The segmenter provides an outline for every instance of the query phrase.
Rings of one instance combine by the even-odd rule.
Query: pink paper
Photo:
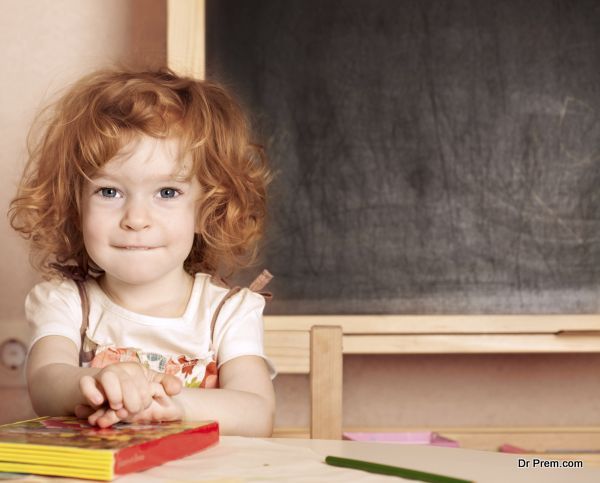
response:
[[[442,436],[434,432],[343,432],[343,439],[348,440],[366,442],[378,442],[399,444],[428,445],[451,447],[459,447],[458,442]]]

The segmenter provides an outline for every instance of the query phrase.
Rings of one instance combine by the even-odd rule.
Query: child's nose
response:
[[[134,231],[142,230],[149,227],[151,223],[150,211],[143,201],[130,198],[125,204],[123,216],[121,220],[121,228],[128,230],[136,230]]]

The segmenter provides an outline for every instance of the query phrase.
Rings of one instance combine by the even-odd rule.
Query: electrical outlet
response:
[[[25,320],[21,321],[0,321],[0,388],[11,387],[22,387],[26,386],[25,371],[25,363],[31,337],[29,326]]]

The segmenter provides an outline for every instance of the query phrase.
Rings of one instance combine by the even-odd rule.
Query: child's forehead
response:
[[[99,176],[113,176],[130,172],[144,173],[144,177],[183,179],[189,179],[192,175],[193,164],[190,154],[181,154],[180,140],[176,138],[155,138],[144,135],[140,135],[126,142],[113,158],[109,159],[94,175]]]

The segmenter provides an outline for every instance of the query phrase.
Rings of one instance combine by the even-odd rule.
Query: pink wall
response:
[[[0,60],[2,67],[0,98],[0,124],[2,135],[0,139],[0,199],[5,214],[14,191],[26,157],[25,139],[31,120],[40,107],[48,102],[58,90],[85,72],[114,62],[125,61],[131,64],[164,64],[166,60],[166,0],[103,0],[99,1],[55,0],[48,2],[36,0],[21,0],[17,2],[3,2],[0,20]],[[29,266],[26,245],[11,229],[4,216],[0,231],[0,263],[3,268],[0,279],[0,343],[20,331],[14,328],[24,322],[23,302],[26,294],[37,280],[36,275]],[[32,416],[32,411],[24,387],[8,387],[14,384],[14,376],[0,365],[0,423]]]

